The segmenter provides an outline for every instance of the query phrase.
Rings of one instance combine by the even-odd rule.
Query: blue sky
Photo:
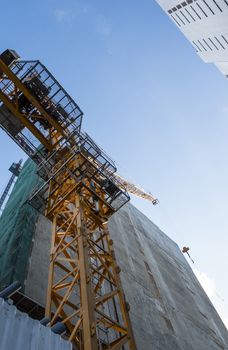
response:
[[[132,199],[133,203],[181,246],[190,245],[191,253],[211,298],[224,320],[228,322],[228,300],[222,301],[218,294],[225,300],[228,294],[227,269],[228,223],[227,208],[228,188],[227,184],[228,172],[228,104],[227,100],[228,82],[213,65],[202,62],[190,44],[153,0],[60,0],[42,0],[35,2],[23,0],[12,5],[9,1],[4,3],[4,14],[0,21],[1,39],[0,49],[13,48],[25,59],[40,59],[52,72],[76,101],[84,112],[83,129],[90,133],[116,162],[121,174],[150,191],[159,198],[160,204],[156,207],[142,200]],[[11,163],[25,157],[13,142],[0,130],[1,167],[0,178],[2,189],[6,183],[9,175],[7,170]]]

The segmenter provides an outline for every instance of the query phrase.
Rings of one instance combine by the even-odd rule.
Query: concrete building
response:
[[[110,233],[114,242],[118,263],[121,268],[121,277],[126,298],[130,305],[130,315],[138,350],[228,350],[228,332],[177,245],[146,217],[129,203],[111,218],[109,225]],[[24,293],[38,303],[44,306],[46,290],[49,259],[50,237],[50,221],[41,215],[35,215],[32,208],[24,203],[33,186],[39,181],[35,174],[36,170],[33,163],[29,160],[25,165],[19,177],[0,221],[0,283],[5,286],[16,279],[20,280],[24,287]]]
[[[181,31],[192,44],[203,61],[209,63],[214,63],[221,72],[228,78],[228,0],[169,0],[156,0],[165,12]]]

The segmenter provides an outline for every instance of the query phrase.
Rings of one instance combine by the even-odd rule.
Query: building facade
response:
[[[192,44],[200,57],[207,63],[214,63],[221,72],[228,78],[228,0],[156,0],[165,12]]]
[[[124,291],[127,300],[130,306],[130,316],[138,350],[228,350],[228,333],[219,316],[198,281],[178,246],[144,215],[129,203],[122,208],[110,219],[109,228],[114,244]],[[24,294],[41,306],[45,304],[49,261],[51,233],[51,222],[43,216],[35,212],[26,202],[34,186],[38,184],[39,180],[36,174],[36,165],[29,159],[25,164],[19,176],[0,220],[0,289],[16,280],[21,282]]]

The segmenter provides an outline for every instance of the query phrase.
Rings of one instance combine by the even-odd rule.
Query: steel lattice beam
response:
[[[44,180],[44,184],[36,190],[31,198],[30,203],[52,221],[52,236],[46,310],[46,316],[50,318],[50,327],[60,319],[66,325],[69,338],[77,349],[89,350],[106,349],[112,350],[125,349],[136,350],[128,311],[129,307],[125,300],[120,278],[120,269],[116,262],[112,240],[109,234],[107,224],[110,216],[129,200],[128,194],[121,189],[113,175],[116,169],[87,134],[81,133],[80,128],[82,113],[76,104],[45,67],[38,61],[16,61],[9,65],[0,58],[0,123],[5,130],[39,165],[38,173]],[[36,142],[24,132],[27,130],[34,137]]]

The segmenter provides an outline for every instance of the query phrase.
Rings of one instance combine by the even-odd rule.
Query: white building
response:
[[[201,58],[206,62],[214,63],[223,74],[228,78],[228,0],[156,0],[158,3],[176,25],[192,44]]]

